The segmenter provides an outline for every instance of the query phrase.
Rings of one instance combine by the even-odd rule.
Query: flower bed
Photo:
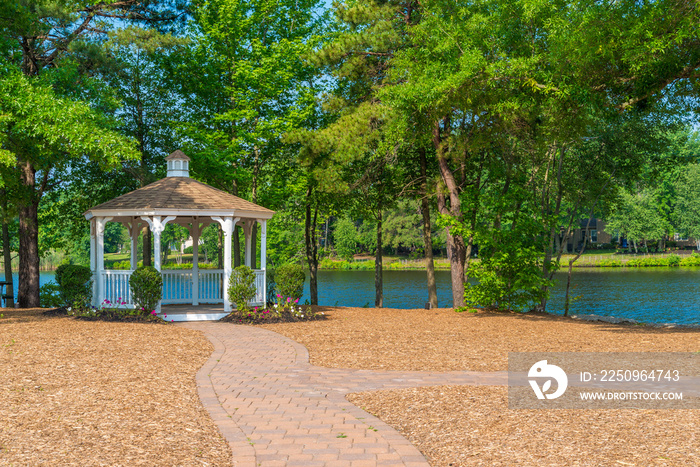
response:
[[[325,319],[325,313],[318,311],[313,311],[310,306],[303,306],[298,304],[299,299],[293,300],[289,297],[283,299],[281,295],[277,295],[277,303],[269,307],[255,307],[251,309],[243,310],[234,310],[220,321],[239,323],[254,324],[288,322],[311,321]]]

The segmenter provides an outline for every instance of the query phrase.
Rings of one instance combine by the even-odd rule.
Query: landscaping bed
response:
[[[233,462],[228,445],[200,402],[194,375],[211,354],[212,346],[201,333],[175,326],[95,321],[88,322],[66,317],[46,316],[43,309],[23,310],[0,309],[0,373],[4,378],[0,396],[0,458],[3,465],[229,465]]]

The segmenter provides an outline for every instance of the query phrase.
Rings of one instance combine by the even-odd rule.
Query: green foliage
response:
[[[232,271],[227,292],[229,301],[235,305],[237,309],[243,311],[248,310],[248,302],[252,300],[256,295],[255,278],[255,274],[252,269],[246,266],[239,266]]]
[[[41,307],[46,308],[56,308],[64,305],[65,302],[61,295],[61,289],[56,283],[52,282],[48,282],[40,287],[40,303]]]
[[[91,301],[92,295],[92,273],[89,267],[75,265],[65,264],[58,267],[55,272],[55,279],[60,290],[60,295],[64,305],[68,307],[77,308],[86,308]]]
[[[700,239],[700,164],[696,163],[688,166],[686,171],[679,177],[675,185],[675,190],[677,194],[677,200],[674,212],[674,216],[678,222],[679,231],[689,237]]]
[[[351,219],[347,217],[342,217],[335,223],[334,236],[335,249],[339,256],[345,260],[351,260],[354,254],[358,253],[357,246],[357,230]]]
[[[306,277],[302,266],[295,263],[291,263],[278,267],[275,271],[274,277],[276,284],[276,288],[277,294],[284,298],[290,297],[293,300],[299,300],[303,294],[304,282]]]
[[[622,267],[623,265],[622,261],[620,260],[608,259],[602,259],[596,263],[596,266],[603,267]]]
[[[162,297],[163,280],[160,272],[152,266],[143,266],[136,269],[130,276],[130,285],[132,301],[136,304],[142,314],[149,314],[155,309]]]
[[[686,257],[681,260],[680,266],[700,266],[700,254],[696,254],[694,251],[691,255]]]
[[[480,253],[480,262],[470,262],[468,271],[470,276],[476,283],[465,283],[465,303],[471,306],[507,310],[526,311],[538,305],[547,295],[552,282],[541,276],[543,257],[541,251],[525,236],[521,237],[522,231],[507,232],[503,231],[479,237]]]

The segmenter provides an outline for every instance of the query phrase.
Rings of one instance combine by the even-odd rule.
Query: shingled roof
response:
[[[86,215],[94,211],[156,211],[160,210],[205,211],[239,211],[252,212],[271,215],[275,212],[187,177],[167,177],[141,188],[118,197],[87,210]]]

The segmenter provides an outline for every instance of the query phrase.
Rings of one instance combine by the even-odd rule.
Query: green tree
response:
[[[0,78],[0,109],[4,116],[4,124],[1,131],[4,156],[17,165],[2,171],[5,184],[16,187],[18,197],[20,252],[19,283],[19,303],[21,307],[39,307],[39,281],[38,216],[39,204],[43,195],[56,181],[55,174],[68,166],[71,161],[87,156],[97,161],[105,168],[113,167],[122,160],[136,157],[137,153],[132,141],[119,135],[110,128],[111,122],[81,102],[57,96],[51,87],[11,71]]]
[[[60,97],[66,94],[82,98],[89,97],[92,84],[89,74],[105,62],[99,46],[107,31],[130,20],[147,24],[171,22],[180,15],[178,2],[141,2],[134,0],[106,3],[82,3],[47,0],[36,1],[21,0],[16,2],[3,2],[0,6],[0,40],[5,47],[8,63],[18,68],[27,81],[12,84],[12,96],[20,96],[15,91],[23,92],[28,99],[21,109],[12,109],[10,121],[28,120],[45,121],[32,128],[25,128],[22,137],[16,132],[6,137],[14,147],[10,150],[16,159],[15,182],[21,188],[18,203],[21,242],[19,302],[22,307],[39,305],[38,263],[38,208],[41,197],[56,184],[50,174],[66,168],[68,160],[76,160],[87,155],[100,161],[104,167],[113,166],[119,158],[126,159],[137,156],[134,148],[122,142],[122,148],[117,148],[116,134],[105,132],[106,123],[95,110]],[[41,84],[34,82],[39,78],[44,80]],[[50,82],[54,89],[46,87]],[[22,126],[10,125],[14,129]]]
[[[347,260],[352,259],[353,255],[357,253],[357,229],[352,220],[349,217],[345,216],[338,219],[334,226],[334,240],[335,248],[339,256]]]
[[[678,180],[675,186],[677,196],[674,214],[679,230],[684,234],[695,239],[697,243],[697,249],[700,250],[700,165],[696,163],[688,166],[686,171]]]

